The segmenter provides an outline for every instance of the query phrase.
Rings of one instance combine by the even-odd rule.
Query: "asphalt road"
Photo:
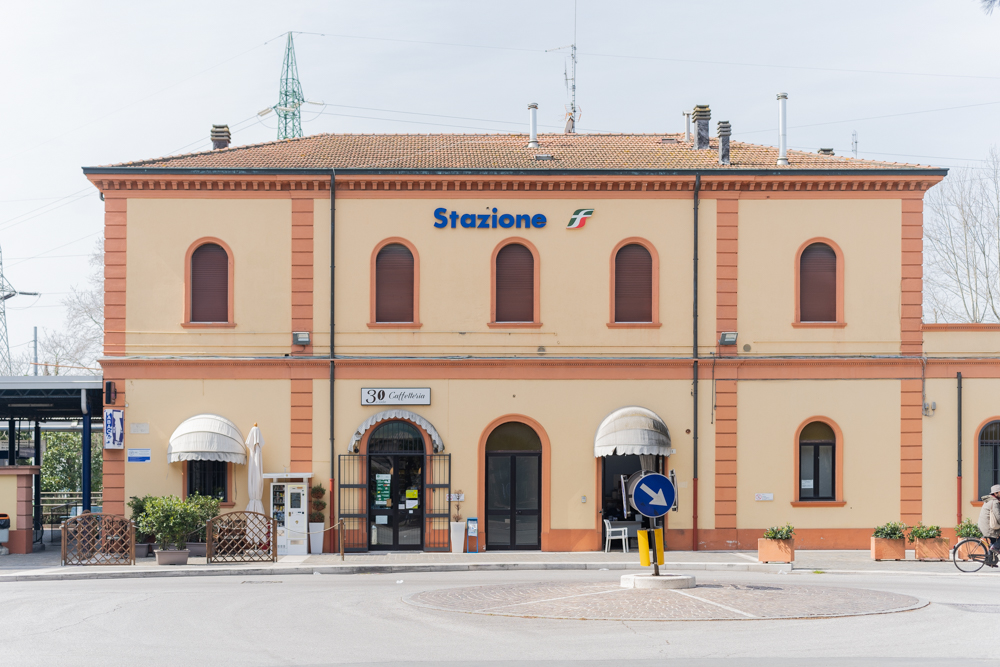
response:
[[[437,664],[518,665],[661,666],[668,657],[671,665],[879,665],[998,664],[1000,649],[1000,576],[705,573],[698,583],[770,583],[854,587],[912,595],[930,603],[917,611],[833,619],[660,622],[553,620],[479,615],[422,608],[405,603],[403,598],[418,592],[449,587],[547,581],[574,582],[616,581],[621,572],[551,572],[415,573],[404,575],[309,575],[5,583],[0,586],[0,665],[47,665],[320,665],[331,664],[384,665]]]

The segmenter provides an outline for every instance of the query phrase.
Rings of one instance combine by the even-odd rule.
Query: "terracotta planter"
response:
[[[186,565],[188,562],[189,552],[187,549],[183,550],[163,550],[155,549],[154,552],[156,559],[158,565]]]
[[[919,539],[915,540],[916,559],[921,561],[936,560],[948,560],[949,556],[949,539],[942,537],[937,538]]]
[[[905,539],[901,538],[897,539],[881,538],[871,537],[871,558],[876,561],[889,560],[905,560]]]
[[[189,542],[186,545],[190,557],[206,557],[207,553],[207,543]]]
[[[972,550],[972,549],[976,548],[978,543],[967,542],[960,548],[958,550],[957,559],[965,561],[971,560],[969,558],[969,554]],[[959,542],[967,538],[958,538]]]
[[[760,538],[758,541],[758,561],[764,563],[791,563],[794,559],[794,539],[781,540]]]

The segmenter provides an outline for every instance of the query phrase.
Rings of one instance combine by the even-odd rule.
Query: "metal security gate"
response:
[[[338,456],[339,489],[338,494],[338,514],[342,527],[345,552],[368,552],[375,518],[369,513],[372,506],[369,473],[369,454],[347,454]],[[451,473],[450,454],[419,455],[423,464],[423,521],[422,550],[427,551],[449,551],[449,546],[450,499],[451,492],[450,479]]]

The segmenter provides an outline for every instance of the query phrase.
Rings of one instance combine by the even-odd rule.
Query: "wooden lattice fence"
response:
[[[72,565],[133,565],[135,561],[135,534],[133,522],[123,516],[85,513],[65,521],[62,525],[61,562],[63,566]]]
[[[209,520],[206,527],[207,563],[230,562],[277,562],[277,524],[276,519],[256,512],[238,511],[220,515]]]

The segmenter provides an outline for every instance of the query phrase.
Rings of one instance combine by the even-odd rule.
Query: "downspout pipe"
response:
[[[330,519],[331,527],[334,523],[334,511],[339,509],[334,502],[335,495],[334,488],[336,459],[335,454],[335,413],[334,409],[335,369],[334,365],[335,351],[335,338],[334,334],[335,320],[335,260],[336,238],[335,213],[335,170],[331,170],[330,177],[331,248],[330,267],[330,366],[329,374],[330,384],[329,422],[330,426],[330,484],[329,488],[330,498]],[[334,551],[334,532],[328,531],[330,542],[330,552]]]
[[[693,424],[692,426],[693,467],[692,490],[693,494],[692,537],[692,548],[694,552],[698,550],[698,443],[699,431],[698,395],[699,359],[698,328],[698,273],[699,251],[699,199],[701,175],[697,173],[695,180],[693,203],[693,324],[692,369]]]
[[[962,456],[963,434],[963,399],[962,372],[956,373],[957,387],[957,498],[957,524],[961,523],[963,518],[962,507]]]

